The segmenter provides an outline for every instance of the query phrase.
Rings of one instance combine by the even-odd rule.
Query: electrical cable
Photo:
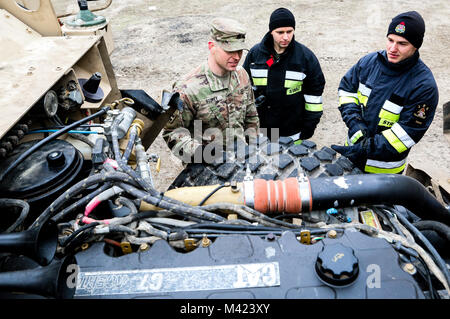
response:
[[[445,262],[433,246],[423,234],[411,223],[401,214],[395,214],[402,224],[409,230],[422,242],[433,257],[436,263],[443,273],[448,284],[450,285],[450,278],[449,271],[447,267]],[[386,208],[390,213],[394,213],[390,207],[386,206]]]
[[[52,219],[56,222],[64,218],[69,214],[75,210],[84,206],[88,203],[95,197],[99,194],[108,189],[111,187],[112,183],[107,182],[88,195],[84,196],[79,200],[52,217]]]
[[[416,268],[428,284],[429,290],[430,295],[432,299],[441,299],[438,293],[434,287],[432,281],[431,275],[429,270],[424,260],[420,257],[417,258],[417,259],[422,265],[424,269],[425,273],[425,274],[422,273],[420,269],[421,268],[416,267]]]
[[[290,223],[285,222],[268,216],[247,206],[243,205],[232,204],[226,203],[217,203],[213,204],[202,206],[202,208],[208,210],[224,210],[233,211],[237,213],[241,216],[250,220],[255,221],[262,224],[266,226],[282,226],[290,228],[298,228],[301,226]]]
[[[202,209],[188,205],[187,206],[181,205],[167,201],[161,197],[157,198],[131,185],[123,183],[120,183],[119,186],[124,189],[127,193],[148,203],[152,205],[160,207],[171,211],[175,213],[180,214],[196,217],[202,219],[218,222],[226,220],[224,217],[214,214]]]
[[[67,190],[61,195],[40,214],[30,227],[38,226],[39,224],[44,222],[51,218],[56,211],[61,207],[71,198],[86,190],[89,187],[100,183],[111,182],[116,182],[129,183],[132,185],[137,185],[131,178],[128,174],[121,172],[117,172],[103,172],[92,175],[77,183],[71,187]]]
[[[100,223],[96,222],[97,223],[93,223],[86,225],[82,226],[76,230],[64,240],[61,244],[62,247],[66,247],[68,243],[69,243],[75,239],[79,234],[89,229],[98,226],[96,225],[100,225]]]
[[[228,184],[221,184],[214,189],[202,199],[200,203],[196,206],[203,206],[204,203],[213,195],[218,191],[226,186],[231,186]]]
[[[135,125],[133,125],[130,129],[129,142],[128,140],[127,146],[125,150],[122,158],[125,163],[127,163],[129,159],[131,153],[134,146],[135,141],[137,136],[137,129]]]
[[[32,134],[45,133],[51,133],[58,132],[58,130],[56,129],[40,129],[36,130],[30,131],[26,133],[28,135]],[[95,131],[85,131],[71,130],[65,133],[72,134],[102,134],[102,133]]]
[[[151,184],[150,184],[133,170],[124,162],[120,153],[118,137],[117,127],[122,118],[118,115],[114,120],[111,126],[111,136],[113,148],[113,152],[116,160],[121,170],[128,174],[130,176],[147,192],[154,197],[160,196],[158,201],[151,204],[159,207],[159,200],[160,201],[163,200],[171,205],[172,208],[179,207],[177,208],[183,207],[187,210],[192,211],[192,206],[182,202],[172,199],[161,194],[154,189]],[[177,212],[182,212],[179,208]]]
[[[111,135],[114,157],[119,166],[120,169],[134,179],[144,190],[148,192],[154,196],[156,195],[157,191],[152,188],[147,182],[132,169],[131,169],[123,159],[120,153],[119,143],[118,136],[117,128],[119,124],[123,117],[117,116],[114,120],[111,126]],[[121,115],[123,114],[118,114]]]
[[[0,207],[4,208],[12,206],[21,208],[21,211],[19,216],[13,224],[4,231],[4,233],[9,233],[14,231],[17,227],[21,226],[28,215],[30,208],[29,204],[25,201],[17,199],[1,198],[0,199]]]
[[[123,206],[128,208],[130,210],[130,214],[134,215],[138,213],[138,210],[136,206],[133,202],[133,201],[128,198],[121,196],[119,196],[116,200],[117,203]]]

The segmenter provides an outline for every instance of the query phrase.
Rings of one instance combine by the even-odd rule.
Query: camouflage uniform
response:
[[[234,137],[245,141],[245,137],[256,137],[259,127],[259,120],[254,100],[254,96],[248,74],[242,67],[238,66],[235,71],[229,72],[222,78],[212,73],[207,61],[188,74],[180,81],[173,84],[173,90],[180,93],[180,96],[184,103],[184,108],[182,112],[176,111],[164,129],[163,136],[168,145],[176,155],[182,154],[189,157],[194,155],[195,150],[200,146],[213,142],[223,142],[223,147],[227,146],[227,138]],[[242,50],[245,43],[245,32],[236,25],[232,24],[233,20],[225,19],[215,19],[211,31],[212,38],[226,51],[233,51]],[[201,121],[201,130],[199,122],[194,123],[195,119]]]

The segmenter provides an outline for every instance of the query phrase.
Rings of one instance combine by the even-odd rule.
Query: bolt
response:
[[[234,194],[235,193],[239,192],[239,187],[238,189],[237,180],[236,182],[235,180],[231,182],[231,190]]]
[[[144,243],[140,245],[140,251],[145,251],[149,249],[149,245],[146,243]]]
[[[404,263],[403,270],[406,272],[412,275],[416,273],[416,269],[414,265],[410,263],[406,263],[405,265]]]
[[[335,230],[331,230],[327,233],[327,237],[333,239],[335,239],[337,236],[337,232]]]
[[[206,247],[210,246],[211,242],[211,240],[205,236],[207,235],[205,234],[204,234],[202,239],[201,244],[202,247]]]

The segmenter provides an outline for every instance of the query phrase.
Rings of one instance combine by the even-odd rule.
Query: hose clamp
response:
[[[254,184],[253,180],[249,180],[251,181],[245,181],[243,182],[244,190],[244,201],[245,205],[250,207],[253,208],[254,208],[254,200],[255,196],[254,191]]]
[[[301,211],[308,211],[308,212],[312,210],[312,197],[309,179],[306,175],[302,174],[298,177],[299,188],[301,203]]]

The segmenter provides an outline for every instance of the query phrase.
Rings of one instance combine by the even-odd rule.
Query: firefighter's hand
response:
[[[342,155],[346,157],[351,161],[357,166],[359,167],[364,165],[367,157],[367,150],[362,146],[364,145],[360,143],[350,146],[331,145],[331,148]]]

